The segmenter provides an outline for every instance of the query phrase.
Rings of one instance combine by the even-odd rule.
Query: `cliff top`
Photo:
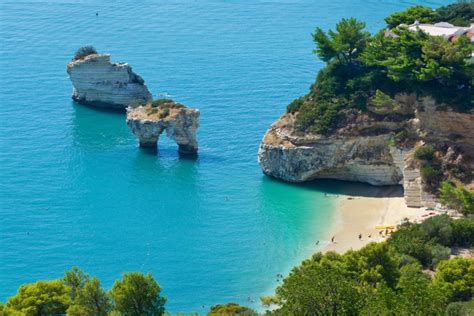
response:
[[[198,110],[189,108],[182,104],[169,99],[159,99],[144,104],[132,106],[128,108],[127,119],[138,120],[150,120],[154,121],[163,120],[169,120],[173,119],[178,115],[184,112],[198,112]]]

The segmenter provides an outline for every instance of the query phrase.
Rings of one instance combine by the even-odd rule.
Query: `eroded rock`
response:
[[[129,107],[127,110],[127,125],[138,138],[140,146],[145,147],[156,147],[161,134],[165,131],[168,137],[172,139],[178,144],[180,153],[187,154],[195,154],[198,150],[198,144],[196,138],[196,130],[199,126],[199,110],[189,108],[179,103],[169,100],[158,100],[136,107]]]
[[[474,112],[457,112],[447,105],[436,104],[432,98],[426,97],[418,99],[412,95],[403,94],[396,97],[400,110],[392,116],[386,115],[382,117],[376,113],[360,112],[354,116],[339,129],[328,136],[309,133],[299,133],[295,128],[295,114],[287,113],[278,119],[267,131],[260,145],[258,156],[258,160],[265,174],[290,182],[302,182],[319,178],[336,179],[363,182],[375,185],[389,185],[400,184],[404,186],[407,205],[419,207],[423,206],[432,207],[436,201],[432,195],[424,191],[419,166],[413,162],[413,154],[416,144],[426,142],[440,146],[455,146],[465,156],[450,154],[455,161],[462,159],[465,167],[471,169],[474,156]],[[400,143],[395,139],[402,131],[406,140]]]
[[[67,72],[73,84],[73,90],[72,99],[79,103],[94,106],[120,109],[124,109],[128,106],[135,103],[143,103],[152,100],[152,96],[142,78],[132,70],[132,67],[126,63],[110,63],[110,54],[92,54],[83,58],[71,61],[67,65]]]

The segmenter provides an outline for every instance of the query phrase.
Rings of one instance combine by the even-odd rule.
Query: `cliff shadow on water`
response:
[[[312,190],[326,194],[335,195],[355,196],[366,197],[403,197],[404,190],[402,185],[375,186],[368,184],[356,182],[327,179],[318,179],[300,183],[289,183],[270,176],[265,176],[268,180],[287,184],[287,185],[298,187],[308,190]]]

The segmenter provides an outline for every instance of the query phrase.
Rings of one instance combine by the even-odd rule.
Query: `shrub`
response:
[[[420,170],[421,176],[425,184],[432,190],[438,187],[440,181],[442,176],[442,171],[438,168],[433,167],[432,165],[426,164],[420,168]]]
[[[389,113],[397,110],[400,108],[400,104],[388,95],[382,92],[381,90],[377,89],[373,98],[372,97],[372,102],[374,105],[377,113],[383,114],[384,113]]]
[[[287,107],[287,112],[290,113],[295,114],[293,113],[298,112],[303,104],[303,102],[302,98],[298,98],[300,99],[296,99],[290,103]]]
[[[465,215],[474,214],[474,192],[470,191],[463,187],[457,187],[447,181],[443,181],[439,190],[440,194],[440,199],[443,204],[449,207],[459,211]]]
[[[422,146],[417,148],[414,154],[415,159],[419,160],[428,161],[432,161],[434,158],[435,151],[436,151],[434,147],[430,145],[424,145]]]
[[[96,49],[92,46],[86,46],[79,48],[76,52],[74,58],[74,60],[77,60],[82,59],[89,55],[96,54],[98,54],[97,53]]]
[[[452,233],[452,239],[453,245],[457,246],[466,247],[474,247],[474,220],[467,218],[460,218],[462,219],[453,220],[451,225],[453,230]]]
[[[472,300],[468,302],[454,302],[449,304],[446,309],[446,315],[449,316],[472,316],[474,309],[474,300]]]
[[[440,262],[438,266],[438,270],[435,276],[434,283],[445,290],[451,298],[452,301],[462,300],[466,301],[472,298],[474,287],[474,259],[468,258],[456,257],[456,258]]]
[[[257,316],[258,314],[253,310],[247,307],[242,306],[236,303],[232,303],[222,304],[218,304],[211,307],[209,313],[208,311],[207,316],[219,316],[223,315],[234,316]]]

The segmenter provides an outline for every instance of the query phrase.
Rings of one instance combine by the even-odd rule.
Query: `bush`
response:
[[[222,304],[218,304],[211,307],[209,313],[208,311],[207,316],[223,316],[221,315],[230,316],[257,316],[258,314],[253,310],[247,307],[242,306],[236,303],[232,303]]]
[[[287,112],[290,113],[295,114],[293,113],[298,112],[303,104],[303,99],[301,98],[297,99],[296,99],[290,103],[287,107]]]
[[[462,300],[466,301],[471,299],[473,295],[474,285],[474,259],[468,258],[457,257],[453,259],[440,262],[438,268],[434,281],[435,285],[439,286],[446,291],[451,298],[451,301],[455,301]]]
[[[443,204],[460,212],[466,215],[470,214],[474,214],[474,192],[468,190],[463,187],[457,187],[447,181],[443,181],[439,190],[440,194],[440,199]]]
[[[451,225],[453,230],[452,233],[452,239],[453,245],[463,247],[474,247],[474,220],[467,218],[460,218],[462,219],[453,220]]]
[[[431,161],[434,159],[434,155],[436,151],[434,147],[430,145],[424,145],[422,146],[417,148],[414,154],[415,159],[425,161]]]
[[[92,46],[86,46],[79,48],[76,52],[74,58],[74,60],[77,60],[82,59],[89,55],[96,54],[98,54],[97,53],[96,49]]]
[[[420,169],[421,176],[425,184],[432,190],[433,190],[438,187],[440,181],[442,177],[442,172],[440,168],[436,168],[431,165],[427,164],[424,164]]]
[[[468,302],[454,302],[449,304],[446,309],[446,315],[449,316],[472,316],[474,312],[474,300],[472,300]]]

